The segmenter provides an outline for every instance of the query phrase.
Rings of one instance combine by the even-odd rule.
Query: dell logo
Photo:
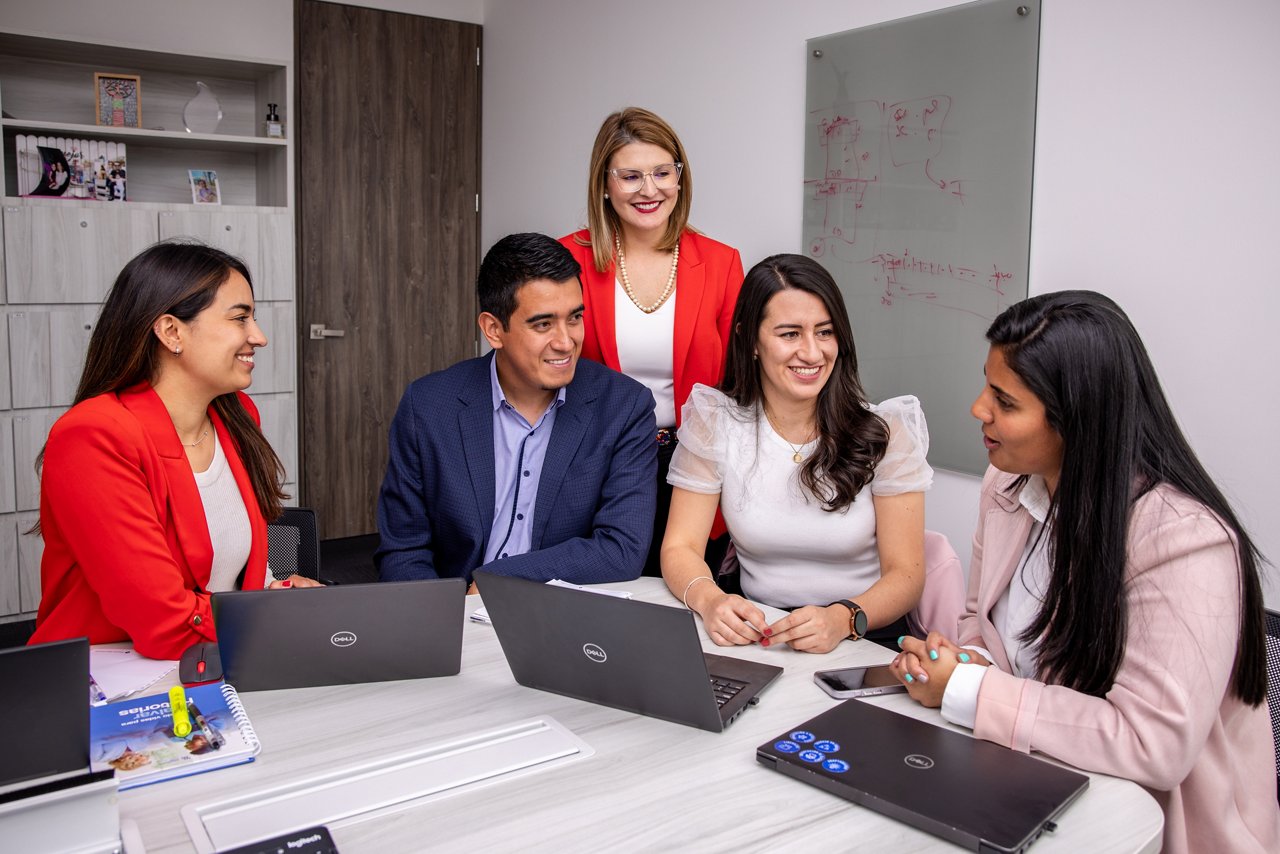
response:
[[[607,655],[603,649],[597,645],[589,642],[582,647],[584,653],[588,659],[596,663],[604,663],[607,659]]]
[[[347,647],[355,644],[357,640],[357,636],[353,633],[348,631],[341,631],[336,633],[330,638],[330,642],[337,647]]]
[[[904,757],[904,762],[907,766],[915,769],[924,770],[931,769],[934,765],[934,761],[929,757],[919,754],[911,754]]]

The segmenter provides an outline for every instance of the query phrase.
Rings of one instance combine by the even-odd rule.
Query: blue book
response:
[[[193,730],[183,738],[174,735],[168,693],[127,700],[90,708],[90,758],[93,771],[113,768],[121,790],[253,761],[261,746],[234,688],[224,682],[186,688],[186,700]]]

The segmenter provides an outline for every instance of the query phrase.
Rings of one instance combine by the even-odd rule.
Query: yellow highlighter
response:
[[[169,697],[174,735],[180,738],[184,738],[192,732],[192,725],[185,698],[184,687],[176,686],[169,690]]]

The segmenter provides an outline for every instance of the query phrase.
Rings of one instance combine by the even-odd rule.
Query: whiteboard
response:
[[[1027,295],[1040,3],[986,0],[808,41],[803,234],[807,252],[832,272],[846,300],[852,322],[863,384],[871,401],[912,393],[922,401],[931,434],[930,460],[933,466],[980,474],[987,464],[977,422],[968,411],[983,384],[986,328],[1003,309]]]

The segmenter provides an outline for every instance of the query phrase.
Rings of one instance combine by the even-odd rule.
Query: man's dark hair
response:
[[[579,277],[581,267],[568,250],[557,241],[545,235],[536,233],[520,233],[506,236],[495,243],[486,254],[480,266],[477,282],[477,293],[480,310],[496,317],[506,330],[516,305],[516,295],[519,288],[530,281],[546,279],[559,283]]]

